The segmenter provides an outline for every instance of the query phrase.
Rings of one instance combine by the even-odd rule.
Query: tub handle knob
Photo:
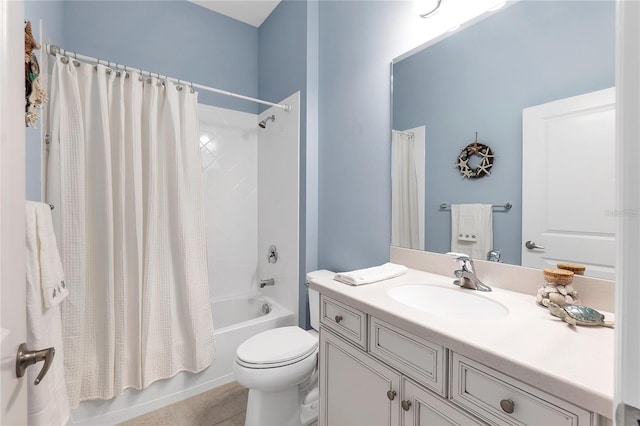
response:
[[[340,323],[342,321],[343,317],[340,315],[336,315],[335,317],[335,321],[336,323]]]

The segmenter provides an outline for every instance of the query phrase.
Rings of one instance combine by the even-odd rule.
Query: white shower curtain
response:
[[[391,245],[415,249],[420,249],[418,192],[415,158],[414,138],[406,133],[392,130],[392,228]]]
[[[199,372],[211,364],[215,356],[213,326],[208,287],[203,201],[198,136],[197,95],[188,88],[152,78],[142,78],[139,74],[111,71],[103,65],[94,66],[57,57],[53,68],[50,122],[51,141],[48,147],[46,199],[54,204],[64,269],[70,294],[63,307],[63,329],[65,356],[65,371],[71,406],[76,406],[81,400],[113,398],[127,388],[143,389],[158,379],[167,378],[181,371]]]

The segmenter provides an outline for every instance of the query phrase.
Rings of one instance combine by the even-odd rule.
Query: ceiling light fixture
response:
[[[441,6],[442,0],[414,0],[414,9],[419,16],[423,18],[426,18],[434,14]]]

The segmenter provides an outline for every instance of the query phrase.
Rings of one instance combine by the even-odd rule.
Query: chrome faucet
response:
[[[497,262],[501,262],[501,250],[499,249],[492,249],[494,250],[490,250],[487,254],[486,260],[489,261]]]
[[[454,275],[459,278],[452,283],[464,288],[481,291],[488,292],[492,291],[491,287],[484,284],[476,275],[473,260],[468,255],[456,253],[447,253],[455,256],[457,261],[459,261],[461,266],[459,270],[454,271]]]
[[[272,278],[268,278],[270,279],[260,280],[259,285],[260,288],[264,288],[266,286],[271,286],[275,285],[275,280]]]

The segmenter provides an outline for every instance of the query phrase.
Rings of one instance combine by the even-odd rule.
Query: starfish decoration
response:
[[[476,136],[473,145],[469,145],[467,148],[468,154],[471,155],[480,153],[481,146],[482,145],[478,143],[478,132],[476,132]]]
[[[492,164],[487,160],[489,159],[484,158],[481,163],[480,163],[476,169],[476,171],[477,175],[481,175],[485,174],[489,175]]]
[[[495,157],[490,149],[491,148],[486,147],[485,151],[480,153],[482,156],[487,159],[489,158],[493,158]]]
[[[458,159],[458,163],[456,165],[459,169],[464,170],[462,169],[467,169],[469,168],[468,163],[468,159],[469,158],[460,156]]]
[[[468,146],[467,150],[470,155],[477,154],[479,154],[481,149],[481,145],[479,143],[478,145],[477,139],[473,144]]]
[[[495,157],[491,149],[486,145],[478,142],[478,133],[476,132],[475,141],[464,148],[460,153],[456,165],[462,175],[466,178],[479,178],[490,174],[490,171],[493,165],[493,158]],[[480,157],[480,162],[477,166],[472,168],[469,164],[470,159],[474,156]]]

